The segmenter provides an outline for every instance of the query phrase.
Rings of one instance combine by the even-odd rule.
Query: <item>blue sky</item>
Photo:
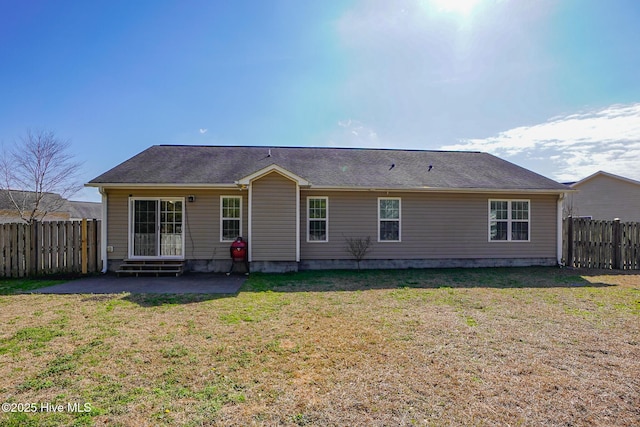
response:
[[[154,144],[327,146],[473,150],[486,151],[560,181],[579,180],[601,169],[640,181],[640,2],[633,0],[397,0],[301,1],[297,0],[231,1],[28,1],[0,0],[0,142],[9,145],[29,129],[47,129],[70,141],[77,160],[82,161],[85,182]],[[99,200],[95,189],[85,189],[75,199]]]

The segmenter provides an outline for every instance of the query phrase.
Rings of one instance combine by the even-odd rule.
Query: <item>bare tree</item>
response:
[[[51,131],[34,131],[28,130],[25,135],[8,150],[3,151],[0,163],[1,185],[12,206],[23,220],[30,224],[43,218],[47,213],[60,210],[68,197],[77,192],[82,186],[78,178],[78,174],[81,164],[74,161],[73,155],[68,152],[71,142],[59,138]]]
[[[362,237],[345,237],[346,247],[345,249],[351,254],[356,261],[358,270],[360,270],[360,262],[365,256],[371,248],[371,238],[368,236],[364,238]]]
[[[563,201],[563,219],[570,217],[579,217],[579,211],[577,207],[574,203],[574,199],[573,194],[568,194]]]

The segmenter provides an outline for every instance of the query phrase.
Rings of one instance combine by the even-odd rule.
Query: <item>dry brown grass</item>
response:
[[[89,402],[93,411],[87,414],[0,414],[0,425],[503,425],[640,425],[640,275],[539,268],[531,269],[428,270],[300,273],[293,275],[254,275],[237,297],[113,295],[18,295],[0,296],[0,402]]]

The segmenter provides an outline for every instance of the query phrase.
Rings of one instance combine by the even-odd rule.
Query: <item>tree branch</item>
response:
[[[43,218],[47,213],[61,209],[64,205],[64,200],[58,200],[54,197],[49,197],[49,203],[46,196],[52,193],[60,195],[64,199],[76,193],[81,187],[78,177],[81,164],[73,161],[73,156],[67,152],[70,146],[69,141],[58,138],[52,131],[35,131],[27,130],[26,135],[20,138],[9,152],[3,151],[0,166],[3,181],[2,185],[7,192],[10,200],[17,213],[25,222],[30,223]],[[14,193],[22,193],[21,204]]]

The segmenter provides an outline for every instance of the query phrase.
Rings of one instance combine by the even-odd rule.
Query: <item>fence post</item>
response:
[[[30,224],[25,224],[24,235],[24,262],[25,276],[32,276],[31,269],[31,262],[32,258],[31,251],[31,233],[32,229]]]
[[[106,234],[105,236],[102,235],[102,231],[101,220],[96,220],[95,240],[96,254],[96,272],[101,272],[106,266],[102,265],[105,261],[102,257],[102,239],[106,238]]]
[[[87,273],[88,260],[87,239],[88,230],[87,229],[87,219],[83,217],[81,225],[81,271],[83,275]]]
[[[613,269],[623,269],[622,246],[622,229],[619,218],[615,218],[613,224],[613,248],[614,252],[613,263]]]
[[[37,261],[37,241],[36,237],[37,229],[34,222],[29,223],[29,256],[27,261],[28,263],[27,271],[29,276],[35,276],[37,271],[36,265]]]
[[[574,239],[573,235],[574,223],[574,218],[570,216],[566,219],[568,220],[567,243],[567,254],[566,265],[569,267],[574,267]]]
[[[95,273],[100,271],[100,261],[99,263],[100,255],[99,234],[100,224],[98,220],[92,219],[91,221],[89,247],[90,245],[90,263],[89,268],[90,272]]]

